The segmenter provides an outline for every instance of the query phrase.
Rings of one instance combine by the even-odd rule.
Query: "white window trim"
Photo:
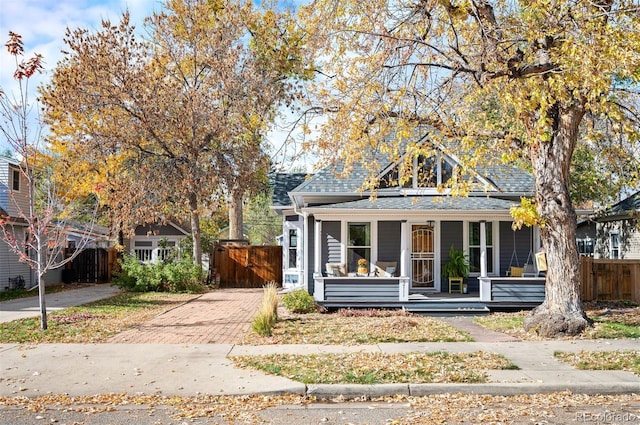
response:
[[[491,223],[492,229],[492,237],[491,246],[493,249],[493,254],[492,271],[487,273],[488,276],[498,276],[500,268],[499,259],[499,254],[500,250],[499,243],[499,221],[484,220],[487,224]],[[470,223],[478,223],[483,220],[477,219],[479,220],[467,220],[463,221],[463,249],[468,258],[470,252],[469,237],[469,227]],[[470,272],[469,277],[480,277],[480,272]],[[488,239],[486,244],[489,244]]]
[[[10,187],[12,192],[16,193],[20,193],[22,190],[22,175],[19,169],[15,168],[16,167],[11,167],[10,170],[10,183],[9,181]],[[17,177],[18,188],[16,190],[14,187],[14,181],[16,175]]]
[[[609,232],[609,259],[620,259],[621,257],[621,244],[620,231],[616,229]],[[613,241],[613,237],[616,236],[618,245],[616,249],[617,254],[614,258],[613,254],[614,252]]]

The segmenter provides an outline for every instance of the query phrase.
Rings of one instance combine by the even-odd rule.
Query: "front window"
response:
[[[365,259],[368,266],[371,258],[371,230],[370,223],[348,223],[348,237],[347,256],[348,272],[356,272],[358,267],[358,260]]]
[[[594,256],[594,240],[588,237],[587,237],[583,239],[577,239],[578,251],[581,256],[585,256],[592,257]]]
[[[18,192],[16,191],[20,191],[20,171],[18,170],[13,169],[12,172],[12,190]]]
[[[620,257],[620,237],[618,232],[613,232],[611,233],[610,234],[610,259],[619,259]]]
[[[288,268],[297,268],[297,245],[298,247],[297,238],[297,229],[289,229],[288,250]]]
[[[480,244],[480,222],[469,222],[469,257],[470,273],[480,273],[480,268],[481,247]],[[492,223],[488,221],[485,225],[487,264],[487,273],[493,273],[493,240]]]

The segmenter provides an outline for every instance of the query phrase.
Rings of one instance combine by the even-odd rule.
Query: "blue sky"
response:
[[[129,10],[134,22],[141,24],[144,17],[151,14],[155,8],[159,8],[161,3],[157,0],[0,0],[0,38],[3,47],[0,53],[0,85],[8,92],[13,85],[12,78],[14,61],[3,46],[8,39],[8,32],[12,31],[21,35],[25,46],[25,57],[29,58],[35,53],[43,54],[46,70],[49,74],[61,57],[60,50],[64,47],[63,38],[67,27],[74,29],[80,27],[91,29],[97,29],[102,19],[109,19],[114,22],[118,21],[123,11]]]
[[[47,81],[55,66],[62,56],[60,52],[64,47],[63,39],[67,27],[74,29],[80,27],[91,29],[98,29],[103,18],[116,22],[120,19],[123,11],[130,10],[133,22],[140,27],[145,16],[152,14],[154,8],[159,8],[161,4],[158,0],[0,0],[0,39],[2,47],[0,51],[0,87],[10,95],[17,94],[18,88],[12,76],[15,69],[15,61],[4,46],[8,39],[8,32],[12,31],[21,35],[25,46],[24,60],[32,57],[35,52],[43,55],[45,70],[43,74],[33,78],[30,84],[30,98],[34,100],[36,87],[43,82]],[[6,148],[4,141],[0,140],[0,150]]]

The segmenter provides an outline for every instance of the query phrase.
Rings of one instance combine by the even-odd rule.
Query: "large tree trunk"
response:
[[[582,107],[571,106],[564,108],[556,105],[549,117],[552,121],[552,141],[542,141],[532,147],[531,154],[536,187],[536,200],[538,213],[544,222],[541,228],[541,239],[547,257],[546,288],[545,301],[525,318],[524,327],[546,337],[553,337],[565,335],[576,335],[582,332],[590,323],[584,312],[580,296],[579,257],[576,242],[576,213],[571,201],[569,187],[569,166],[578,135],[578,126],[584,114]]]
[[[195,264],[202,266],[202,252],[201,237],[199,215],[198,206],[198,202],[196,194],[190,194],[189,197],[190,217],[191,225],[191,230],[193,241],[193,260]]]
[[[243,228],[243,198],[244,192],[238,185],[234,185],[229,194],[229,202],[228,206],[229,216],[229,239],[244,239]]]

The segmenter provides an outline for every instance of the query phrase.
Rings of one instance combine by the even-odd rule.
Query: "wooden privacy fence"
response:
[[[251,288],[260,288],[270,282],[274,282],[279,286],[282,281],[282,246],[259,246],[215,245],[213,259],[211,268],[219,279],[221,287]]]
[[[588,257],[581,257],[580,265],[581,283],[581,297],[583,301],[610,300],[630,300],[640,303],[640,260],[625,260],[595,259]]]
[[[70,283],[74,282],[83,283],[104,283],[112,280],[114,270],[117,265],[118,254],[115,248],[106,249],[98,248],[86,248],[81,251],[71,262],[67,263],[62,271],[62,279],[64,283]],[[74,253],[74,249],[67,249],[64,254],[69,257]]]

